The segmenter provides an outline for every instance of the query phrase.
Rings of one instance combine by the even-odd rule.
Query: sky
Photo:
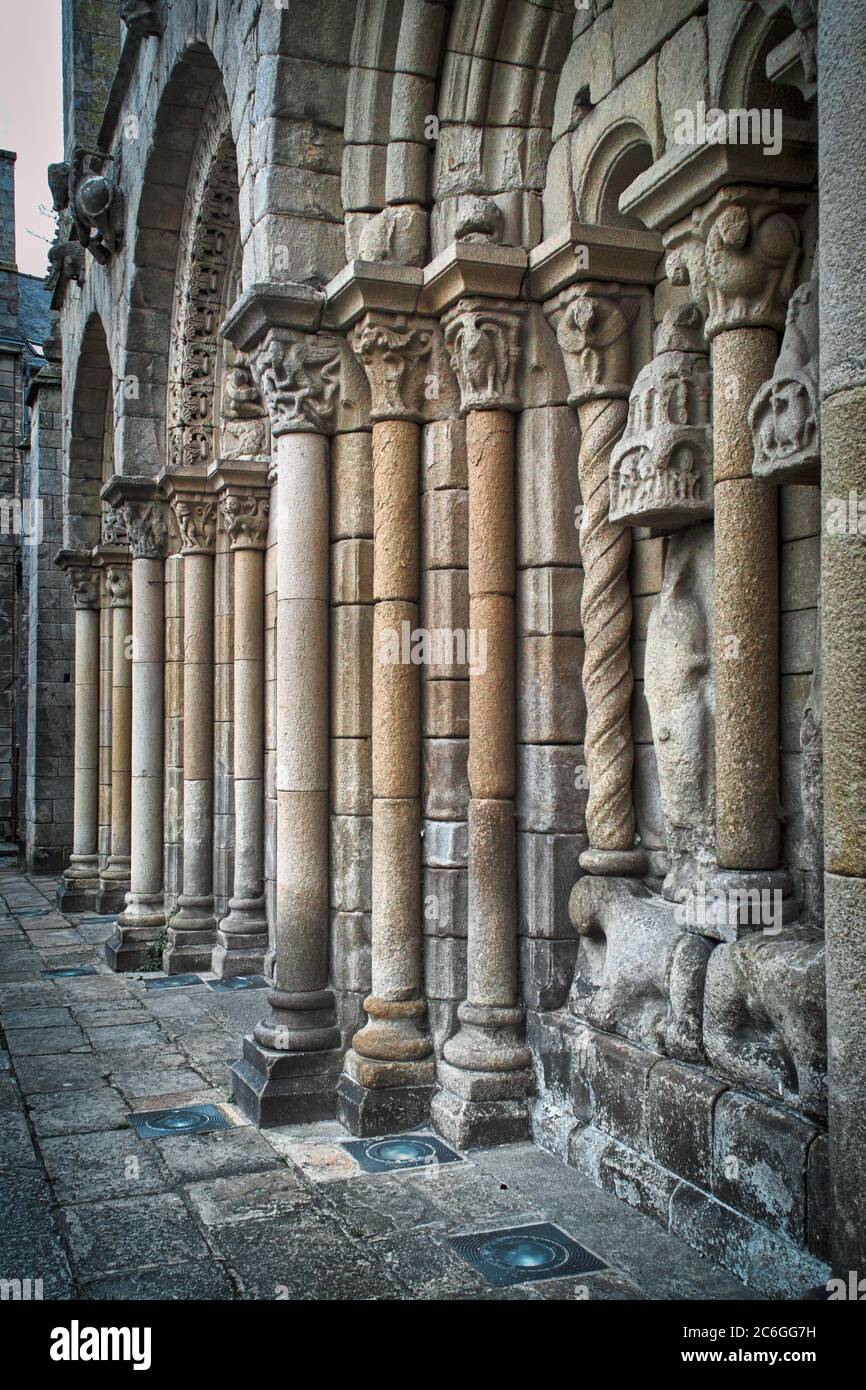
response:
[[[40,213],[40,205],[50,212],[51,198],[46,179],[47,165],[63,158],[61,55],[61,0],[0,0],[0,148],[15,150],[18,156],[15,168],[16,222],[16,254],[19,271],[42,276],[47,270],[47,249],[54,235],[54,218]]]

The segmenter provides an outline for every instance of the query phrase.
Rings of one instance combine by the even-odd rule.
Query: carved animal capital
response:
[[[798,287],[790,299],[784,337],[773,375],[759,390],[751,404],[749,418],[754,440],[753,475],[760,479],[780,483],[818,483],[820,479],[820,445],[818,367],[818,291],[817,280]]]
[[[226,491],[220,499],[220,515],[223,527],[229,537],[232,550],[249,549],[263,550],[267,543],[270,506],[268,499],[243,494],[233,491]]]
[[[129,544],[129,537],[122,511],[106,503],[103,508],[102,519],[102,544],[108,546],[125,546]]]
[[[763,327],[781,331],[784,325],[787,303],[793,289],[801,248],[800,228],[794,214],[803,207],[804,195],[748,186],[722,188],[707,205],[693,212],[690,219],[672,229],[666,236],[668,277],[674,285],[691,284],[693,298],[707,315],[706,333],[710,339],[720,332],[747,327]]]
[[[433,345],[433,326],[428,321],[412,319],[401,315],[367,313],[355,331],[352,346],[366,372],[371,392],[371,416],[374,421],[392,419],[422,420],[426,382],[425,366]]]
[[[132,596],[131,570],[129,565],[121,564],[112,564],[106,568],[106,586],[109,598],[109,607],[114,608],[131,608]]]
[[[89,564],[75,565],[70,564],[66,568],[66,576],[71,592],[73,605],[76,610],[88,610],[99,609],[100,581],[99,571],[92,568]]]
[[[521,325],[525,308],[508,300],[497,301],[480,298],[466,298],[459,301],[444,319],[445,342],[460,389],[462,411],[500,409],[518,411],[521,405],[516,379]]]
[[[556,331],[570,387],[569,401],[574,407],[593,400],[624,398],[629,396],[631,347],[629,330],[638,310],[637,300],[620,296],[618,286],[592,283],[579,283],[566,293],[556,317]]]
[[[214,497],[203,494],[184,494],[173,497],[172,505],[181,538],[181,554],[214,554],[217,525],[217,503]]]

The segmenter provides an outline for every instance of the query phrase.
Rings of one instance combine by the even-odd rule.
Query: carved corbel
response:
[[[120,16],[131,33],[139,37],[159,37],[165,29],[160,0],[121,0],[119,8]]]

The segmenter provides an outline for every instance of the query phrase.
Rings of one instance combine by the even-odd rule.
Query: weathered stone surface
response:
[[[806,1177],[808,1152],[817,1135],[815,1127],[802,1120],[730,1090],[719,1099],[714,1118],[713,1191],[719,1199],[772,1230],[788,1236],[799,1244],[805,1244],[807,1199]]]
[[[637,881],[584,877],[574,886],[569,905],[570,918],[581,940],[569,1005],[573,1012],[595,1027],[633,1039],[663,1055],[698,1061],[703,1057],[702,1026],[705,975],[711,944],[676,922],[674,908]]]
[[[532,938],[573,940],[573,931],[568,912],[569,895],[581,872],[577,858],[587,843],[585,836],[576,835],[535,833],[520,831],[517,836],[518,878],[521,888],[518,911],[518,932]]]
[[[718,1073],[820,1119],[826,1116],[826,1029],[824,1013],[824,934],[809,927],[786,927],[777,932],[754,934],[739,941],[720,945],[712,954],[707,972],[704,1017],[704,1043],[710,1062]]]
[[[714,1117],[726,1091],[724,1083],[696,1068],[661,1059],[650,1074],[647,1113],[649,1151],[658,1162],[672,1173],[698,1185],[706,1183],[713,1166]]]

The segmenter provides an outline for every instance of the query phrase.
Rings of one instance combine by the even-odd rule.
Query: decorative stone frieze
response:
[[[284,330],[276,330],[268,334],[263,344],[252,353],[250,360],[252,371],[269,413],[272,431],[275,436],[295,432],[328,433],[332,429],[336,414],[340,374],[340,346],[336,339]]]
[[[401,315],[373,313],[366,314],[355,330],[352,345],[367,374],[372,396],[371,418],[375,421],[394,420],[420,421],[423,417],[423,405],[425,385],[425,363],[430,355],[432,344],[432,324]]]
[[[690,283],[694,299],[707,314],[706,333],[711,341],[718,333],[739,328],[769,328],[781,332],[784,326],[788,300],[793,289],[801,250],[801,231],[795,216],[805,205],[804,195],[783,190],[742,185],[725,187],[665,235],[668,277],[675,286]]]
[[[267,498],[245,494],[233,489],[224,491],[220,499],[220,520],[229,538],[232,551],[243,549],[263,550],[267,544],[270,504]]]
[[[690,303],[669,311],[659,329],[654,359],[640,371],[630,396],[628,422],[623,436],[612,452],[610,482],[610,521],[672,529],[702,521],[713,513],[712,442],[712,375],[703,337],[703,320],[698,307]]]
[[[772,377],[757,393],[748,412],[754,439],[753,475],[757,478],[779,483],[818,483],[820,479],[820,444],[818,366],[818,283],[814,280],[797,288],[790,300],[784,338]]]
[[[217,521],[217,498],[201,494],[184,492],[175,496],[171,501],[181,538],[181,555],[201,554],[213,555],[215,548]]]
[[[516,380],[522,307],[508,301],[497,301],[479,297],[469,297],[458,301],[443,319],[445,340],[460,388],[462,411],[502,409],[514,411],[521,408]]]

